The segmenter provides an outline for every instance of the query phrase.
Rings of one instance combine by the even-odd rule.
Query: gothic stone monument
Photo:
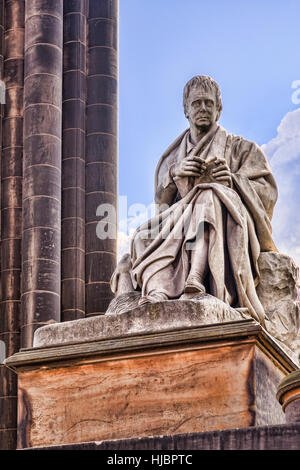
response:
[[[6,360],[6,365],[18,373],[18,448],[70,444],[75,448],[84,442],[129,439],[164,435],[173,437],[185,433],[196,433],[278,425],[284,426],[285,416],[276,397],[278,385],[290,373],[298,370],[299,316],[296,281],[297,269],[291,258],[278,253],[271,236],[271,219],[277,196],[276,184],[263,152],[257,145],[227,132],[217,123],[222,109],[220,89],[210,77],[198,76],[190,80],[184,90],[184,110],[191,126],[167,149],[157,166],[155,196],[158,207],[157,215],[139,228],[133,236],[130,253],[121,260],[112,276],[111,285],[116,297],[111,302],[105,315],[43,326],[35,332],[33,347],[23,349]],[[290,394],[290,383],[294,386],[293,398],[298,396],[299,378],[281,386],[280,401],[286,403]]]

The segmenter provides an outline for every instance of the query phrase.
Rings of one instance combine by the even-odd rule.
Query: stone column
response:
[[[4,20],[4,0],[0,0],[0,80],[3,81],[4,76],[3,72],[4,62],[4,27],[5,29]],[[3,107],[0,102],[0,154],[1,156],[2,144],[2,125],[3,111]]]
[[[88,34],[87,123],[86,174],[86,315],[89,316],[104,313],[112,297],[109,284],[110,278],[116,264],[116,239],[107,238],[101,239],[97,237],[96,230],[101,214],[96,209],[102,204],[111,204],[115,209],[117,205],[117,89],[118,67],[118,0],[89,0]],[[116,232],[116,220],[112,220],[112,226],[108,227],[109,233]]]
[[[23,232],[22,265],[22,347],[31,347],[34,330],[51,321],[60,321],[61,247],[61,134],[62,70],[63,20],[63,0],[31,0],[26,2],[25,21],[25,73],[24,96],[24,152],[23,191]]]
[[[289,423],[300,423],[300,369],[287,375],[281,382],[278,387],[277,394],[277,398],[279,402],[282,406],[283,411],[285,412],[286,422]]]
[[[22,192],[22,164],[23,142],[23,86],[24,56],[24,0],[5,0],[5,32],[4,79],[6,87],[6,103],[4,107],[3,132],[1,163],[1,293],[0,340],[4,341],[6,348],[5,356],[10,356],[19,350],[20,344],[20,303],[21,263]],[[1,369],[0,378],[0,417],[2,432],[0,432],[1,448],[14,448],[16,439],[17,389],[16,376],[10,371]]]
[[[62,167],[62,321],[74,320],[85,316],[85,137],[86,77],[86,52],[87,0],[64,0],[64,50],[63,81],[63,144]]]

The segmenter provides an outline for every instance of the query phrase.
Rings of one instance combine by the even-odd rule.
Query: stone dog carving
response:
[[[121,313],[135,306],[173,299],[195,299],[200,296],[211,295],[234,308],[245,311],[275,336],[277,329],[276,324],[281,324],[279,338],[290,346],[296,338],[299,327],[298,312],[295,295],[296,290],[292,288],[294,298],[290,298],[294,308],[274,313],[270,316],[264,307],[265,294],[258,295],[261,278],[260,267],[261,255],[275,257],[277,265],[281,260],[271,234],[271,220],[277,197],[277,187],[264,153],[257,145],[238,136],[229,134],[218,123],[222,108],[220,89],[216,82],[208,76],[196,76],[185,85],[183,97],[184,111],[190,125],[165,152],[158,163],[155,179],[155,201],[160,208],[156,216],[139,227],[132,238],[130,254],[124,256],[112,277],[111,288],[117,296],[110,305],[107,313]],[[289,282],[296,283],[295,266]],[[269,262],[264,258],[264,265]]]

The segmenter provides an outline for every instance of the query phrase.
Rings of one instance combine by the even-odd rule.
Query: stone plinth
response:
[[[276,398],[277,385],[290,372],[298,368],[294,362],[259,324],[246,315],[230,308],[215,298],[208,296],[197,301],[169,301],[141,307],[122,315],[99,317],[46,326],[36,332],[35,347],[23,350],[6,360],[6,365],[18,372],[19,381],[18,448],[86,442],[228,429],[262,425],[279,424],[285,422],[284,414]]]

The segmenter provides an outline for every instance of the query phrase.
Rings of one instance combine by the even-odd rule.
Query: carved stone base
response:
[[[18,447],[44,446],[83,442],[219,430],[264,425],[285,423],[285,418],[280,405],[276,399],[277,386],[286,375],[298,367],[294,362],[259,324],[250,318],[243,318],[239,312],[224,310],[224,303],[217,301],[214,305],[217,322],[213,323],[212,303],[206,305],[191,301],[169,301],[138,308],[128,314],[94,318],[46,326],[36,332],[36,348],[23,350],[6,360],[6,365],[17,371],[19,388]],[[220,319],[223,313],[223,324]]]

